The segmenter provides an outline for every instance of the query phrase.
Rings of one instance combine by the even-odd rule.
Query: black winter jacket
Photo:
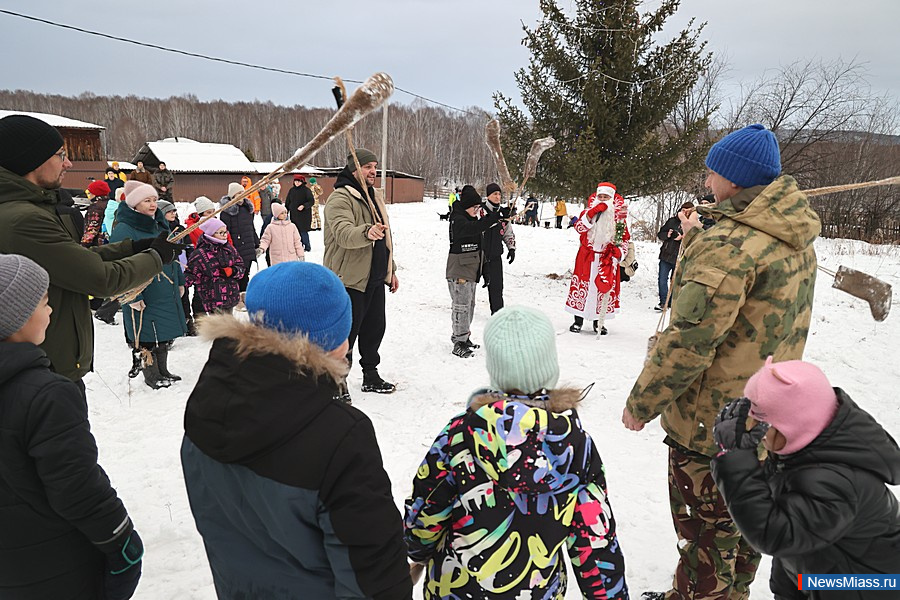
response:
[[[302,598],[328,599],[373,598],[378,600],[411,599],[412,591],[400,518],[370,420],[364,413],[337,400],[338,384],[347,372],[346,362],[329,356],[305,339],[291,338],[227,315],[207,317],[201,326],[201,334],[214,340],[207,362],[187,403],[182,458],[186,487],[197,527],[203,538],[219,599],[283,600]]]
[[[774,556],[770,586],[777,598],[847,600],[887,598],[881,592],[861,591],[798,592],[797,574],[900,574],[900,501],[885,484],[897,485],[900,481],[900,449],[892,437],[866,412],[860,408],[840,388],[835,388],[839,403],[837,414],[830,425],[808,446],[795,454],[779,457],[773,454],[761,468],[754,450],[735,450],[712,460],[712,473],[735,522],[748,542],[760,552]]]
[[[500,216],[498,211],[487,211],[481,218],[471,217],[461,206],[458,202],[452,206],[449,227],[449,237],[450,247],[446,266],[445,275],[448,280],[459,280],[476,281],[480,279],[482,259],[482,234],[490,228],[497,225]]]
[[[314,204],[314,196],[309,188],[304,183],[299,186],[294,186],[290,188],[287,195],[285,205],[289,212],[289,216],[292,223],[296,225],[300,231],[309,231],[311,228],[311,210]],[[300,205],[304,207],[303,210],[299,210]]]
[[[682,234],[682,230],[680,221],[676,215],[667,220],[657,234],[658,239],[663,242],[659,254],[659,259],[672,264],[676,263],[681,241],[674,238]]]
[[[50,362],[43,351],[33,344],[0,342],[0,597],[19,600],[74,599],[97,600],[105,561],[104,554],[93,545],[117,538],[115,531],[124,524],[130,525],[126,511],[102,468],[97,463],[97,447],[89,427],[87,405],[77,385],[63,376],[50,371]]]
[[[250,264],[256,260],[256,249],[261,244],[254,225],[254,208],[250,199],[246,199],[240,203],[225,210],[218,216],[227,227],[235,248],[241,256],[244,262],[245,268],[249,270]],[[231,200],[227,195],[220,200],[221,206]]]

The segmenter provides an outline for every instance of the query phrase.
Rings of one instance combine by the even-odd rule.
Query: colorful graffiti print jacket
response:
[[[474,598],[559,600],[565,596],[567,581],[564,552],[568,553],[584,597],[592,599],[628,599],[623,555],[615,533],[615,523],[607,496],[602,461],[590,437],[582,428],[576,410],[578,391],[556,390],[547,401],[515,399],[492,392],[475,393],[466,412],[453,418],[433,443],[417,472],[411,497],[406,502],[404,528],[410,559],[426,564],[424,599]]]

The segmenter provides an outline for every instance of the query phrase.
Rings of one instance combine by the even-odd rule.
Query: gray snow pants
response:
[[[451,320],[452,324],[452,332],[451,341],[455,343],[468,340],[470,335],[470,327],[474,314],[476,282],[464,280],[448,280],[448,286],[452,302]]]

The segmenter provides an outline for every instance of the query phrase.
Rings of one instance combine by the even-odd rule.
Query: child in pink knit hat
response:
[[[900,448],[891,436],[841,389],[832,387],[824,373],[814,365],[798,360],[775,363],[770,356],[763,367],[746,382],[745,396],[728,404],[717,418],[713,436],[721,451],[712,461],[712,474],[744,539],[760,552],[774,556],[769,587],[777,599],[821,599],[818,591],[801,591],[797,589],[798,574],[900,574],[900,501],[887,486],[900,484]],[[868,589],[829,593],[828,598],[876,599],[885,597]],[[769,452],[769,458],[761,465],[756,454],[761,440]],[[748,417],[756,421],[748,428]]]

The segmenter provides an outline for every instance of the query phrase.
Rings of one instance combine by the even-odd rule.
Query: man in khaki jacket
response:
[[[352,363],[354,341],[359,340],[360,364],[363,371],[362,392],[392,393],[396,386],[382,379],[376,370],[380,362],[379,348],[385,332],[385,286],[393,293],[399,288],[392,250],[392,239],[387,211],[380,193],[373,188],[376,177],[377,157],[369,150],[360,147],[355,151],[360,167],[358,173],[352,155],[348,156],[348,164],[337,178],[334,192],[328,197],[324,211],[324,266],[335,272],[342,281],[351,299],[353,317],[349,340],[348,362]]]
[[[625,426],[637,432],[659,415],[669,449],[669,498],[681,554],[670,591],[645,593],[645,599],[686,600],[746,600],[761,556],[741,537],[711,476],[710,460],[718,451],[712,436],[715,416],[728,401],[741,396],[746,382],[772,354],[776,362],[802,358],[810,323],[817,263],[813,244],[822,224],[793,178],[782,174],[778,144],[773,134],[761,125],[752,125],[728,135],[711,147],[705,163],[709,170],[705,185],[714,193],[717,205],[698,209],[705,216],[713,216],[718,223],[704,231],[697,212],[680,211],[684,251],[674,280],[671,323],[659,338],[629,396],[622,416]]]

